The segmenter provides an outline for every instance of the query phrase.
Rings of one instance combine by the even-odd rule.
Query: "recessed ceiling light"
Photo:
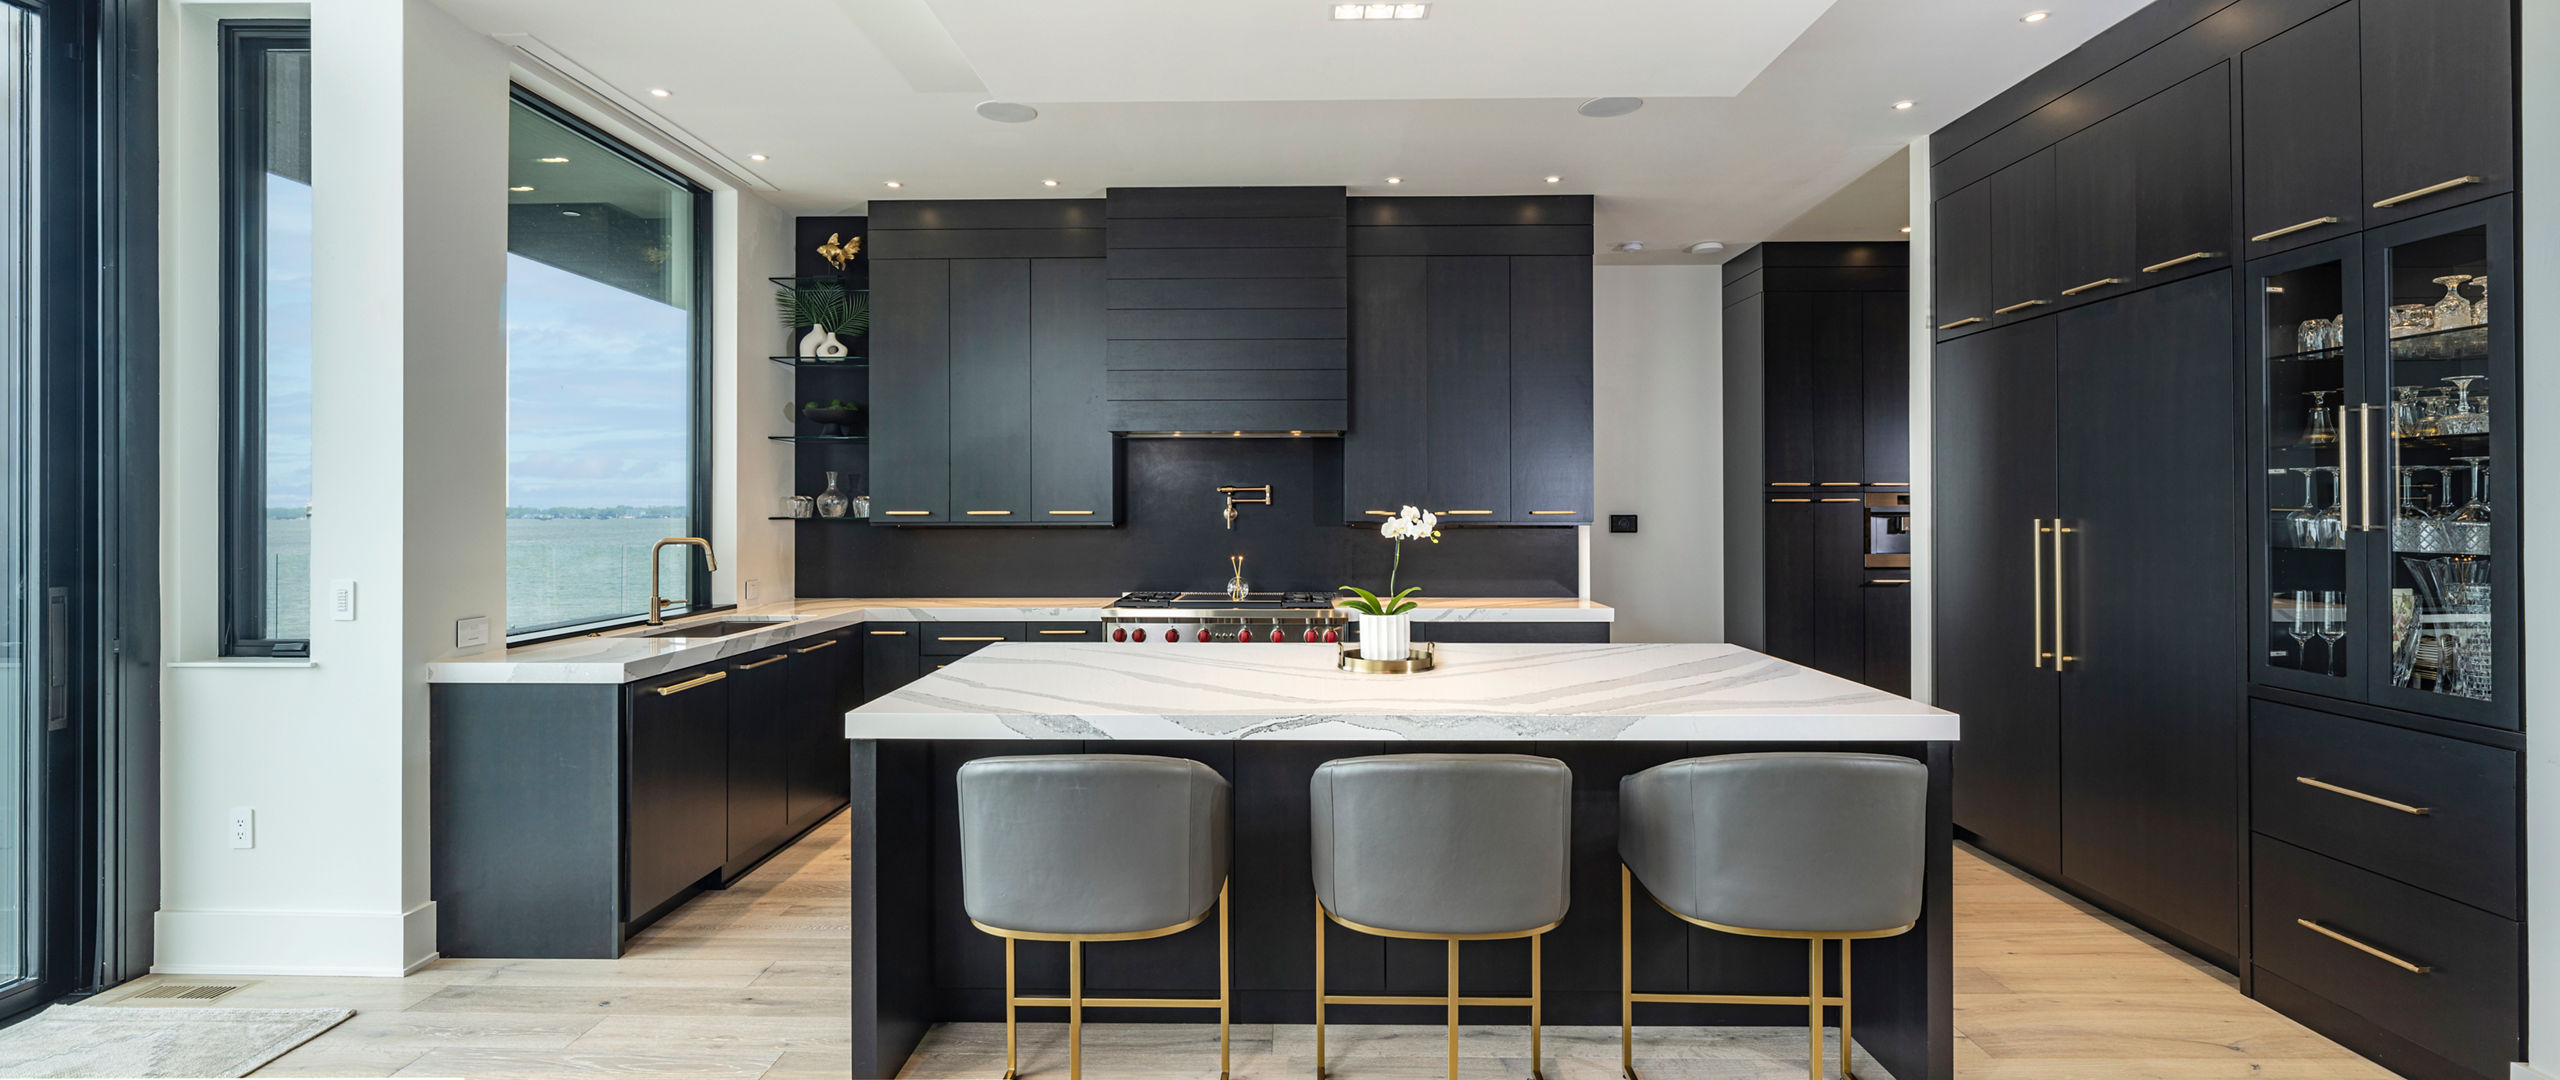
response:
[[[1641,241],[1625,241],[1614,245],[1614,250],[1626,253],[1642,252],[1646,245]]]
[[[666,98],[671,96],[671,92],[662,88],[652,88],[647,91],[651,96],[659,98]]]
[[[575,217],[581,217],[582,213],[575,211],[562,211],[562,216]]]
[[[2049,11],[2039,10],[2029,12],[2019,18],[2021,22],[2030,24],[2039,23],[2046,20],[2050,15]]]
[[[902,187],[901,181],[893,180],[884,181],[884,186],[894,189]]]
[[[1035,108],[1019,103],[999,101],[986,101],[978,104],[975,109],[976,113],[983,118],[1002,123],[1024,123],[1037,118],[1039,114]]]
[[[1545,178],[1545,182],[1551,184],[1556,184],[1561,182],[1561,176],[1555,175],[1550,175]]]
[[[1429,9],[1428,3],[1397,3],[1395,7],[1394,18],[1399,19],[1418,19],[1427,17]]]
[[[1053,188],[1058,186],[1059,182],[1054,179],[1044,179],[1042,182],[1044,186]]]
[[[537,160],[542,163],[557,164],[566,163],[570,160],[566,157],[554,156],[541,158]]]
[[[1396,185],[1401,184],[1402,180],[1401,176],[1391,176],[1384,179],[1388,185]]]
[[[1644,99],[1637,97],[1598,97],[1587,100],[1577,107],[1577,112],[1586,117],[1605,118],[1627,115],[1641,108],[1645,104]]]
[[[768,160],[767,155],[760,153],[749,154],[750,161],[761,162]]]
[[[1686,251],[1691,255],[1709,255],[1724,250],[1725,246],[1722,242],[1714,241],[1703,241],[1687,246]]]
[[[1428,17],[1430,4],[1426,2],[1365,3],[1338,3],[1330,5],[1332,19],[1339,21],[1378,20],[1414,20]]]
[[[1894,102],[1891,107],[1895,110],[1900,111],[1906,111],[1915,107],[1916,101],[1905,99]]]
[[[533,186],[525,185],[519,185],[515,186],[510,186],[508,190],[515,192],[530,192],[536,190]]]
[[[1396,5],[1391,3],[1370,3],[1365,6],[1364,16],[1369,19],[1393,19]]]
[[[1335,4],[1332,9],[1333,13],[1333,19],[1340,21],[1358,20],[1364,18],[1365,10],[1365,5],[1359,3]]]
[[[1900,228],[1900,232],[1904,234],[1908,234],[1912,231],[1911,226],[1906,225]]]

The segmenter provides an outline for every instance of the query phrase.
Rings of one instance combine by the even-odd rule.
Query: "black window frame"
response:
[[[242,19],[219,24],[221,285],[220,556],[220,655],[228,657],[309,657],[310,640],[274,638],[265,618],[266,559],[246,556],[266,549],[265,341],[265,177],[267,170],[266,59],[269,52],[311,50],[309,20]]]
[[[690,345],[687,466],[689,471],[687,518],[688,535],[709,540],[713,530],[713,407],[714,379],[711,246],[713,239],[713,209],[710,189],[520,84],[510,84],[510,100],[685,191],[691,199],[692,304],[689,317]],[[646,622],[651,613],[646,612],[525,627],[503,626],[506,644],[520,645]],[[697,614],[712,610],[712,575],[703,559],[686,558],[687,603],[680,614]]]

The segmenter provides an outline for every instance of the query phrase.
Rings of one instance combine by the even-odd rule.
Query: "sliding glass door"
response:
[[[31,962],[36,931],[37,829],[38,786],[33,768],[44,727],[47,680],[40,677],[45,651],[33,629],[44,625],[30,554],[35,533],[33,440],[41,429],[33,403],[40,327],[35,202],[39,15],[18,8],[0,5],[0,594],[8,601],[0,606],[0,1013],[31,992],[40,970]]]

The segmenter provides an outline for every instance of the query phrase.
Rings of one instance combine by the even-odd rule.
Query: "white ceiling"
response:
[[[766,196],[799,213],[860,212],[871,198],[1091,198],[1114,186],[1341,184],[1356,194],[1592,193],[1598,196],[1598,248],[1644,240],[1642,255],[1602,254],[1602,263],[1695,262],[1679,249],[1701,239],[1728,243],[1717,262],[1806,218],[1828,239],[1896,239],[1906,212],[1884,164],[1903,148],[2142,6],[2138,0],[1435,0],[1427,20],[1335,23],[1326,0],[1219,0],[1190,4],[1128,0],[678,0],[437,0],[469,24],[492,35],[531,35],[670,130],[683,132],[773,187]],[[1641,112],[1604,120],[1577,115],[1581,98],[1619,93],[1649,98]],[[1010,126],[978,118],[973,106],[992,97],[1036,105],[1040,119]],[[2039,5],[2054,15],[2031,26],[2017,16]]]

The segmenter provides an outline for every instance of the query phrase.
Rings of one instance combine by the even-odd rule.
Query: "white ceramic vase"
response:
[[[1410,658],[1411,642],[1411,616],[1408,612],[1391,615],[1358,614],[1359,648],[1361,657],[1370,660],[1404,660]]]
[[[821,355],[821,350],[828,336],[822,327],[811,325],[808,333],[799,341],[798,354],[801,359],[815,359]]]
[[[817,348],[815,355],[819,359],[837,360],[845,358],[850,351],[834,332],[827,332]]]

